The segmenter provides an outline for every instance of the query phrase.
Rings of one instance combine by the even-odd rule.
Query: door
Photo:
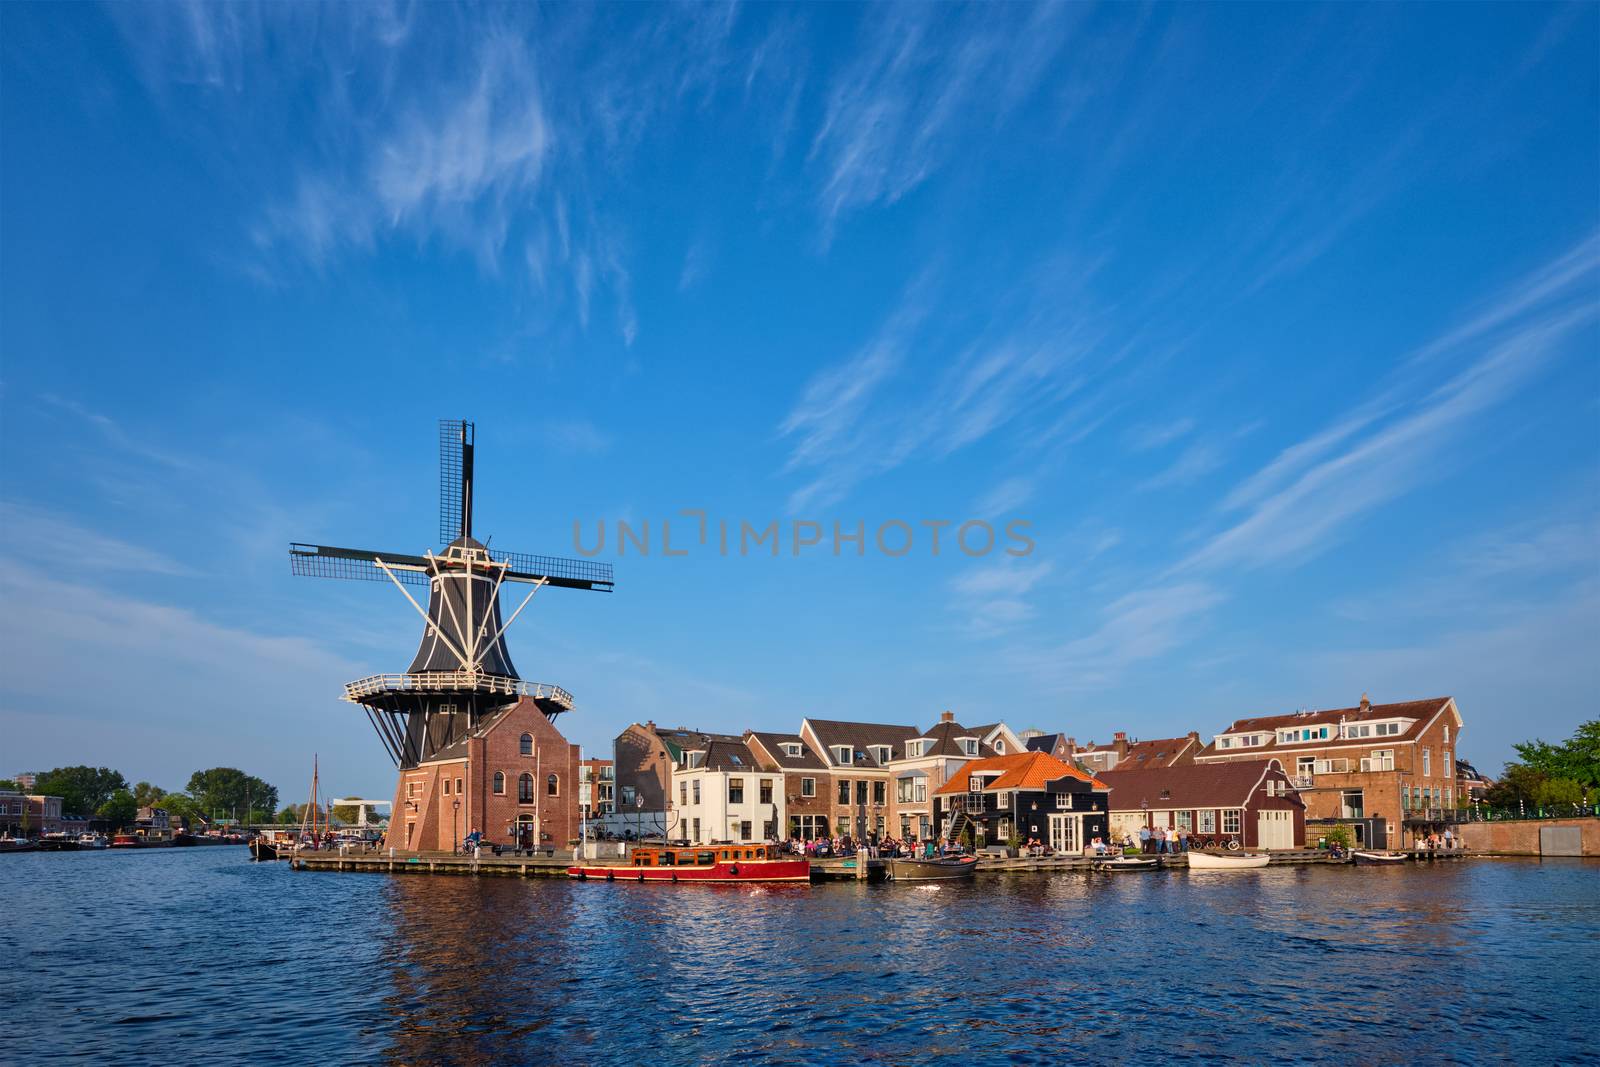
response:
[[[1260,811],[1258,815],[1258,847],[1270,849],[1290,849],[1294,848],[1293,835],[1293,822],[1292,811]]]
[[[1081,815],[1051,814],[1049,818],[1049,845],[1055,851],[1061,853],[1070,853],[1079,851],[1082,847],[1080,829]]]

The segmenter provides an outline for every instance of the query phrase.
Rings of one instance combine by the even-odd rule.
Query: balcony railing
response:
[[[574,703],[571,695],[559,687],[473,671],[436,671],[411,674],[388,674],[371,676],[346,684],[346,700],[358,703],[365,697],[411,692],[420,693],[440,693],[470,691],[509,696],[530,696],[539,700],[548,700],[569,711]]]

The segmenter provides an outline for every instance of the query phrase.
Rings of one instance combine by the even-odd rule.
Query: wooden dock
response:
[[[510,877],[564,877],[572,859],[565,855],[500,856],[484,855],[481,859],[442,852],[404,853],[340,853],[336,851],[301,851],[289,861],[294,869],[305,871],[336,871],[399,874],[444,874]],[[1094,870],[1098,859],[1076,855],[1043,857],[981,857],[976,875],[1035,874]],[[1273,851],[1271,866],[1349,863],[1332,857],[1323,850]],[[834,858],[812,861],[813,879],[826,881],[849,880],[855,877],[853,858]],[[1464,849],[1434,851],[1418,849],[1408,851],[1418,861],[1465,859],[1472,853]],[[1187,853],[1161,855],[1163,868],[1187,868]],[[875,881],[885,860],[868,859],[869,874]]]

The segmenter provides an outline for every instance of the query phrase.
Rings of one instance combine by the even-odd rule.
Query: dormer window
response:
[[[919,739],[907,742],[907,758],[915,758],[924,756],[927,742]]]
[[[1005,754],[1006,749],[1004,740],[997,737],[993,743],[993,748],[997,754]]]
[[[706,753],[703,751],[692,751],[686,753],[687,767],[691,769],[701,767],[704,765]]]
[[[802,753],[802,746],[797,743],[786,743],[782,746],[785,754],[790,757],[799,757]]]
[[[835,763],[842,765],[850,765],[852,762],[852,751],[850,747],[846,746],[831,746],[830,750]]]
[[[958,738],[963,754],[969,756],[974,756],[978,755],[979,743],[977,738]]]
[[[872,750],[875,758],[879,763],[887,763],[892,757],[892,746],[874,746]]]

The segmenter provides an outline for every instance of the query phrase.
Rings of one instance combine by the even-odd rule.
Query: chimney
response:
[[[955,717],[952,710],[946,710],[941,713],[940,720],[941,723],[949,723],[954,721]]]
[[[1069,736],[1066,740],[1067,751],[1070,756],[1076,753],[1077,749],[1075,738]]]
[[[1200,740],[1200,736],[1196,730],[1190,730],[1186,736],[1198,745]]]
[[[647,721],[644,725],[647,730],[653,733],[656,729],[653,719]]]
[[[1364,692],[1361,697],[1359,710],[1363,713],[1369,712],[1371,706],[1368,694]]]
[[[1126,755],[1129,747],[1126,731],[1115,731],[1114,738],[1112,747],[1116,753],[1119,762]]]

